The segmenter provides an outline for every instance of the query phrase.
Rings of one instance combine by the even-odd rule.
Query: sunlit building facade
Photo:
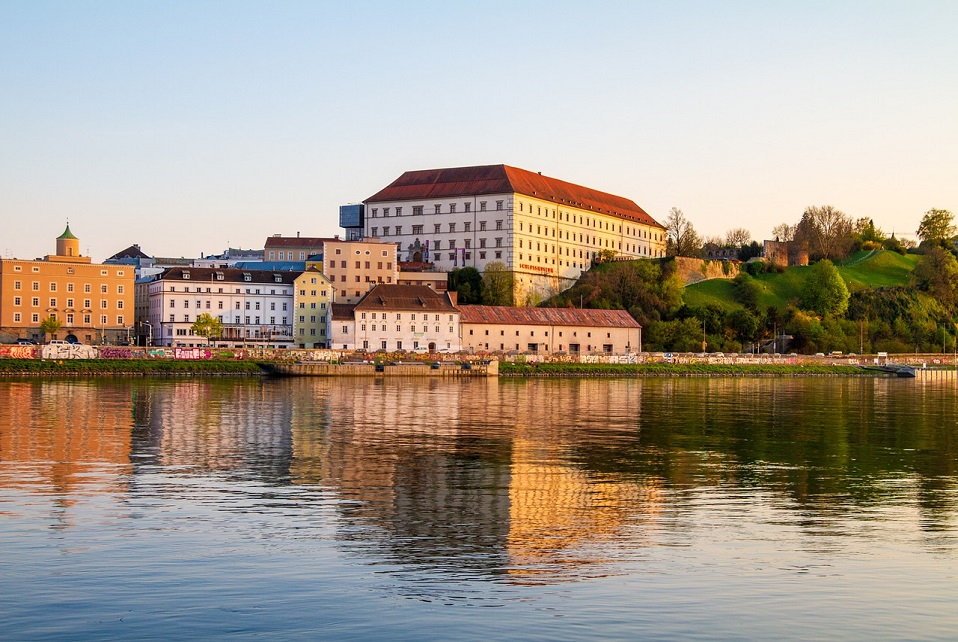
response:
[[[631,200],[507,165],[493,165],[404,172],[400,177],[365,201],[364,236],[395,243],[402,261],[429,261],[442,271],[469,266],[482,270],[491,262],[500,261],[515,275],[515,300],[520,305],[532,304],[571,285],[597,258],[638,259],[665,256],[666,236],[665,228]]]
[[[0,259],[0,332],[9,337],[39,340],[63,339],[90,344],[120,344],[129,341],[134,321],[134,267],[127,265],[94,264],[90,257],[81,255],[80,242],[67,225],[63,234],[56,239],[56,253],[32,260]],[[45,336],[39,326],[50,317],[62,324],[58,330]]]

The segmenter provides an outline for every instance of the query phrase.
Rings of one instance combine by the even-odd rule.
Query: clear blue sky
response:
[[[338,205],[363,200],[408,169],[505,163],[631,198],[661,222],[672,206],[682,209],[702,235],[720,235],[732,227],[746,227],[761,241],[776,223],[797,221],[806,205],[832,204],[855,218],[869,216],[884,230],[913,235],[923,212],[933,207],[958,210],[958,1],[646,2],[455,2],[23,1],[0,0],[0,254],[25,258],[51,253],[67,218],[86,252],[98,261],[136,242],[149,254],[186,257],[233,247],[260,248],[269,234],[323,236],[338,233]]]

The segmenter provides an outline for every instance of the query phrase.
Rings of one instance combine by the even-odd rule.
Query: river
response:
[[[954,380],[740,378],[591,380],[251,379],[117,379],[0,381],[0,632],[9,640],[238,638],[443,640],[448,639],[955,639],[958,634],[958,398]]]

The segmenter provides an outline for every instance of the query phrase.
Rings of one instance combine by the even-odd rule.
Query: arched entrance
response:
[[[430,354],[432,354],[436,352],[436,345],[433,341],[428,344],[428,350]]]
[[[79,340],[77,336],[71,333],[66,336],[64,340],[68,343],[74,344],[79,343]]]

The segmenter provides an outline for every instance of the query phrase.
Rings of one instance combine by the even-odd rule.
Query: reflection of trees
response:
[[[634,438],[616,444],[579,440],[574,446],[591,470],[646,479],[661,479],[670,487],[729,484],[786,495],[795,509],[830,512],[901,502],[902,480],[914,478],[920,506],[939,515],[955,510],[955,501],[941,491],[955,487],[956,471],[955,396],[929,384],[882,379],[724,379],[644,382]]]

